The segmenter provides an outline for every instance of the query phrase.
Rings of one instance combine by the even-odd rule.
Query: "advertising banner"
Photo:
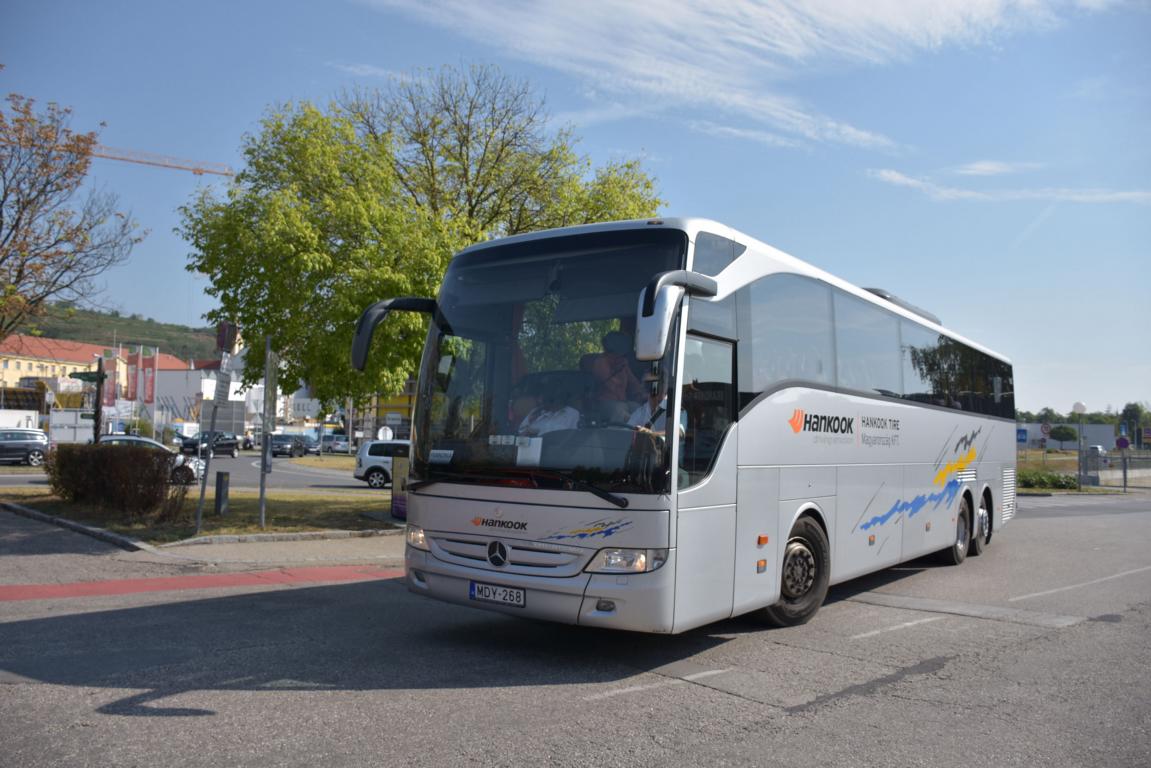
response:
[[[145,347],[143,350],[143,356],[140,362],[142,369],[144,382],[143,391],[143,400],[145,404],[153,404],[155,400],[155,378],[158,354],[158,348]]]
[[[132,401],[137,400],[137,384],[140,353],[139,348],[131,347],[126,359],[127,365],[127,379],[125,383],[125,399]]]

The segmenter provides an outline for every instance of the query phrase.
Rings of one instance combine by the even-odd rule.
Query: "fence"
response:
[[[1094,451],[1086,450],[1082,458],[1084,470],[1083,485],[1091,485],[1112,488],[1151,488],[1151,451],[1113,451],[1103,455]]]

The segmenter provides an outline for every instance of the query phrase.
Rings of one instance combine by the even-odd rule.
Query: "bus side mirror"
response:
[[[361,315],[357,323],[351,351],[351,361],[354,368],[363,371],[366,366],[368,354],[375,329],[386,317],[390,311],[411,311],[432,314],[438,310],[435,299],[407,297],[380,301],[367,308]]]
[[[694,296],[713,297],[718,293],[718,284],[713,278],[686,270],[675,270],[656,275],[640,295],[637,316],[635,351],[638,360],[648,361],[661,359],[665,353],[672,324],[684,292]]]
[[[663,286],[656,292],[652,308],[653,313],[644,317],[643,308],[645,297],[641,294],[639,307],[637,307],[637,319],[635,339],[635,353],[638,361],[652,361],[662,359],[667,347],[668,339],[677,309],[684,294],[684,289],[677,286]]]

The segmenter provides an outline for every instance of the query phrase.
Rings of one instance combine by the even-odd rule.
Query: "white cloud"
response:
[[[819,109],[787,95],[787,81],[821,66],[880,65],[949,46],[982,44],[1002,38],[1020,29],[1057,23],[1060,12],[1071,11],[1073,0],[872,0],[866,3],[843,0],[780,0],[752,3],[741,0],[674,0],[623,3],[613,0],[361,0],[380,9],[396,10],[426,23],[447,29],[524,60],[575,76],[614,102],[637,97],[644,103],[716,109],[721,123],[733,116],[758,123],[770,135],[782,135],[796,144],[819,142],[888,150],[897,146],[893,138],[821,113]],[[1077,0],[1090,10],[1106,5],[1109,0]]]
[[[736,138],[761,143],[768,146],[788,148],[795,148],[803,146],[804,142],[794,139],[784,137],[767,131],[752,129],[739,128],[721,125],[706,121],[692,121],[688,125],[691,130],[708,135],[727,138]]]
[[[892,169],[878,169],[869,171],[871,177],[888,184],[913,189],[935,200],[942,201],[970,200],[992,202],[1040,201],[1076,203],[1130,203],[1151,206],[1151,190],[1116,190],[1101,188],[1087,188],[1083,189],[1052,187],[997,190],[980,190],[940,185],[927,179],[912,177]]]
[[[968,176],[994,176],[1007,175],[1041,169],[1043,165],[1039,163],[1023,162],[1007,162],[987,160],[980,160],[951,169],[953,173]]]
[[[361,63],[348,64],[336,62],[326,62],[326,66],[356,77],[393,78],[404,78],[403,74],[395,71],[369,64]]]

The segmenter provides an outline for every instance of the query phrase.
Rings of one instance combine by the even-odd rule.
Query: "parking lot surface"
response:
[[[753,617],[736,618],[678,636],[633,635],[532,622],[420,599],[407,593],[392,561],[355,552],[308,562],[303,548],[268,560],[126,553],[70,532],[0,513],[0,584],[26,591],[0,593],[0,737],[5,765],[635,765],[719,765],[1143,766],[1151,763],[1151,497],[1144,495],[1022,498],[1018,518],[996,535],[986,553],[954,568],[920,560],[836,587],[810,625],[768,630]],[[136,588],[88,587],[92,594],[29,595],[31,586],[136,583]],[[356,546],[396,546],[377,536]],[[229,578],[188,582],[214,573]]]

